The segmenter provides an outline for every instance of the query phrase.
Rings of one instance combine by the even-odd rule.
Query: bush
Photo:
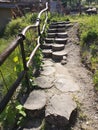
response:
[[[21,18],[17,18],[19,19],[13,20],[6,26],[6,27],[4,35],[7,37],[13,36],[16,35],[21,31],[22,31],[23,28],[26,27],[27,24],[23,22]]]
[[[10,37],[11,35],[11,37],[15,35],[19,34],[19,32],[21,32],[23,28],[24,28],[30,24],[31,24],[35,23],[37,16],[37,14],[35,13],[33,14],[29,13],[27,14],[21,18],[14,19],[9,22],[6,27],[4,31],[4,35],[7,37]]]
[[[87,32],[83,32],[81,36],[82,42],[83,43],[87,45],[88,46],[89,46],[95,41],[98,39],[98,32],[95,30],[88,30]]]

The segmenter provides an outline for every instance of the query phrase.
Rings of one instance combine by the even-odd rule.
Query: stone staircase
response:
[[[55,22],[50,25],[48,31],[47,36],[44,43],[42,47],[43,51],[44,58],[43,59],[44,64],[43,65],[43,70],[41,70],[40,74],[37,78],[36,76],[34,83],[36,84],[36,89],[31,92],[28,97],[26,101],[24,102],[23,107],[25,108],[27,115],[26,122],[23,126],[22,130],[42,130],[42,129],[45,124],[44,130],[65,130],[67,126],[71,123],[72,117],[74,121],[75,120],[75,116],[73,117],[74,113],[76,114],[77,105],[73,99],[72,93],[75,92],[79,91],[79,87],[76,83],[75,79],[73,79],[66,68],[61,64],[62,60],[66,60],[68,54],[67,53],[64,49],[65,48],[67,43],[68,37],[66,30],[66,28],[70,27],[73,25],[71,23],[67,22]]]
[[[47,32],[47,37],[46,37],[43,45],[42,46],[43,51],[42,51],[45,58],[51,58],[56,62],[63,62],[61,61],[66,59],[62,57],[68,56],[67,55],[67,52],[64,51],[64,49],[68,39],[68,36],[66,30],[67,28],[72,26],[73,25],[69,22],[64,22],[64,21],[62,22],[57,22],[51,23]]]

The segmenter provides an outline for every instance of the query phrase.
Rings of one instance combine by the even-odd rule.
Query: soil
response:
[[[68,30],[68,34],[69,38],[68,43],[65,48],[68,53],[67,63],[68,64],[64,65],[68,70],[71,75],[76,79],[79,84],[80,90],[80,92],[76,93],[74,96],[78,106],[78,116],[77,120],[75,124],[71,129],[74,130],[98,130],[98,99],[95,93],[94,88],[93,80],[93,76],[92,72],[90,72],[86,67],[85,69],[85,65],[82,64],[81,59],[80,53],[81,49],[79,43],[78,33],[79,25],[78,23],[75,23],[73,27],[69,29]]]

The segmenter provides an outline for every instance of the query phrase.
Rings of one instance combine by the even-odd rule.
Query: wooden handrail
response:
[[[12,41],[11,45],[1,54],[0,55],[0,67],[8,57],[14,50],[19,44],[20,42],[21,39],[22,41],[22,37],[18,36],[14,41]]]
[[[22,71],[17,79],[10,88],[7,93],[4,97],[2,101],[0,103],[0,114],[2,112],[7,104],[11,98],[13,94],[17,88],[17,85],[18,87],[20,83],[24,76],[25,76],[26,72],[27,71]]]
[[[37,45],[32,52],[27,63],[27,67],[29,67],[32,60],[36,52],[40,46],[40,35],[37,40],[38,45],[37,43]]]
[[[41,11],[38,16],[35,24],[34,25],[30,25],[23,29],[25,30],[22,31],[22,35],[24,35],[24,37],[26,33],[29,29],[38,27],[40,24],[40,18],[43,12],[44,13],[46,11],[48,11],[48,1],[46,4],[46,8]],[[39,31],[39,33],[40,33],[40,32]]]
[[[9,102],[15,91],[21,82],[24,77],[25,77],[25,79],[28,84],[29,87],[29,81],[27,71],[30,69],[28,69],[32,60],[32,59],[34,56],[36,52],[40,46],[40,34],[42,34],[44,32],[45,26],[47,22],[48,17],[47,13],[48,9],[48,3],[46,3],[46,8],[41,11],[38,16],[35,24],[34,25],[30,25],[23,29],[23,30],[17,37],[14,41],[13,40],[11,44],[0,56],[0,67],[10,55],[14,51],[16,47],[20,45],[21,49],[21,52],[24,70],[21,72],[20,73],[18,77],[11,87],[9,89],[7,93],[1,101],[0,104],[0,113],[4,110],[8,102]],[[39,36],[38,34],[37,44],[33,51],[32,51],[28,62],[26,64],[26,60],[24,46],[24,41],[26,37],[26,33],[29,29],[33,28],[31,29],[36,28],[38,28],[38,32]],[[43,13],[46,12],[46,18],[41,33],[40,30],[40,18],[42,13]],[[28,90],[28,87],[27,88]]]

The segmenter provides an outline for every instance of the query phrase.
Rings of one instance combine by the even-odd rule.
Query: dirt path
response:
[[[77,37],[78,24],[76,23],[72,28],[68,30],[69,39],[68,43],[65,48],[68,53],[67,64],[63,67],[67,68],[69,73],[76,79],[79,84],[80,90],[80,92],[76,93],[75,96],[75,100],[77,100],[79,107],[79,114],[77,120],[77,121],[74,127],[72,127],[72,130],[98,130],[98,103],[97,105],[98,99],[95,98],[95,94],[94,89],[92,78],[92,73],[86,69],[82,63],[81,64],[80,48],[79,44],[78,46],[79,40]]]

